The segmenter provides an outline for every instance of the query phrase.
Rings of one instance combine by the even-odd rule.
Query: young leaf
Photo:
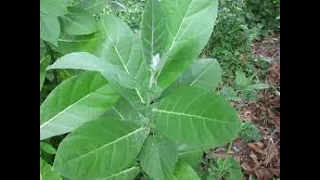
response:
[[[161,2],[163,5],[166,17],[167,28],[168,34],[165,45],[165,54],[161,59],[165,65],[157,76],[157,82],[160,86],[163,89],[167,88],[182,72],[186,70],[189,66],[198,56],[207,43],[212,33],[217,15],[218,7],[218,0],[183,0],[185,1],[177,0],[162,0]]]
[[[174,172],[174,174],[177,180],[200,180],[200,178],[196,172],[195,172],[193,168],[188,165],[188,164],[181,160],[179,160],[176,166],[176,168]]]
[[[85,72],[69,79],[61,83],[57,88],[52,91],[44,102],[40,105],[40,140],[67,133],[72,131],[84,123],[95,119],[102,115],[107,109],[112,107],[117,101],[119,97],[117,93],[111,88],[100,74],[95,72]]]
[[[42,159],[40,157],[40,180],[62,180],[62,179],[57,172],[55,172],[49,164]]]
[[[173,172],[175,168],[175,165],[178,159],[178,153],[175,146],[174,142],[164,137],[158,136],[149,136],[146,141],[141,151],[140,158],[142,170],[149,176],[155,180],[165,180],[174,178],[173,176]]]
[[[164,135],[177,142],[198,146],[199,148],[203,148],[221,145],[230,141],[235,137],[240,129],[241,122],[240,121],[236,111],[230,104],[226,103],[223,98],[212,93],[211,91],[195,87],[182,87],[163,99],[152,109],[155,114],[154,119],[155,130],[157,134]]]
[[[50,144],[46,142],[40,142],[40,148],[45,152],[49,154],[56,154],[56,149]]]
[[[69,13],[64,16],[59,19],[61,19],[61,23],[62,31],[65,33],[72,35],[86,35],[91,34],[97,31],[97,23],[94,17],[87,12],[81,9],[75,8],[69,8]]]
[[[140,168],[138,167],[133,167],[128,169],[127,169],[120,172],[116,174],[114,174],[106,178],[100,179],[101,180],[132,180],[137,176],[140,171]]]
[[[132,124],[124,123],[118,120],[102,118],[98,120],[92,121],[85,124],[67,136],[61,143],[57,152],[54,164],[54,169],[61,173],[64,176],[71,179],[83,180],[92,179],[106,179],[116,175],[130,164],[139,152],[145,140],[149,133],[149,128],[143,127],[138,127]]]
[[[150,65],[152,64],[152,58],[158,54],[161,56],[165,53],[163,52],[166,39],[167,35],[166,22],[166,17],[164,13],[163,4],[161,1],[157,0],[149,0],[146,5],[145,11],[144,12],[142,24],[141,37],[145,61]]]

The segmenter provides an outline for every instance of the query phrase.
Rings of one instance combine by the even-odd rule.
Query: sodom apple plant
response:
[[[45,70],[48,72],[54,69],[71,69],[84,70],[78,74],[62,82],[51,92],[40,106],[40,141],[44,146],[47,139],[57,136],[68,134],[58,146],[57,153],[53,148],[54,162],[52,167],[40,156],[40,179],[59,179],[63,178],[74,180],[131,180],[142,174],[152,179],[167,180],[175,179],[180,180],[200,179],[193,168],[200,162],[203,150],[223,145],[233,140],[240,129],[240,121],[236,112],[232,106],[214,92],[221,78],[221,70],[217,61],[213,59],[197,59],[212,34],[218,10],[218,0],[148,0],[143,17],[140,31],[135,33],[123,22],[118,18],[111,15],[102,16],[94,26],[90,23],[77,23],[63,25],[63,31],[57,40],[47,39],[51,41],[55,50],[63,55]],[[70,18],[63,18],[68,21]]]

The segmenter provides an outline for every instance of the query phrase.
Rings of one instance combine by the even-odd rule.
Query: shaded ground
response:
[[[254,43],[253,50],[256,56],[263,56],[270,60],[272,65],[268,72],[265,81],[274,88],[271,88],[263,91],[258,94],[258,103],[251,103],[247,102],[239,104],[234,104],[235,108],[239,110],[240,117],[242,121],[249,121],[254,123],[258,127],[263,138],[259,142],[251,143],[247,143],[239,139],[234,141],[230,153],[240,164],[247,180],[251,176],[259,180],[272,180],[280,177],[280,42],[278,38],[270,38],[270,39]],[[225,156],[225,148],[221,151],[224,151],[219,156]]]
[[[255,43],[253,49],[256,55],[265,56],[269,58],[272,62],[272,65],[268,72],[266,80],[270,85],[278,88],[279,90],[269,89],[259,93],[259,102],[254,104],[253,103],[237,104],[236,106],[240,112],[240,116],[243,121],[250,121],[257,125],[263,137],[261,141],[254,143],[246,143],[240,140],[236,140],[232,148],[233,156],[239,161],[244,172],[247,176],[251,175],[257,179],[262,180],[269,180],[275,178],[280,177],[280,41],[276,38],[271,38],[271,39]]]

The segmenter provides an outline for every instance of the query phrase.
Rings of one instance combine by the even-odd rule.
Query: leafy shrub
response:
[[[40,153],[40,179],[59,179],[63,178],[83,180],[122,179],[133,179],[141,172],[152,179],[199,179],[198,175],[187,162],[197,163],[187,155],[194,152],[201,155],[203,150],[230,142],[239,132],[241,124],[235,109],[220,96],[213,92],[222,77],[219,65],[215,59],[197,59],[212,34],[218,8],[217,0],[182,1],[178,0],[149,0],[145,9],[140,31],[134,32],[120,19],[112,15],[106,15],[96,19],[91,18],[106,7],[106,2],[102,0],[81,1],[68,8],[64,1],[42,0],[40,13],[45,12],[51,16],[41,19],[46,28],[40,28],[42,34],[40,38],[50,50],[49,56],[53,64],[41,69],[40,78],[40,87],[43,74],[52,72],[52,70],[81,70],[66,78],[53,89],[40,106],[40,143],[49,142],[57,136],[61,139],[56,152],[50,148],[49,152],[54,154],[53,164]],[[51,19],[60,24],[54,24],[52,28],[62,25],[61,31],[51,34]],[[56,9],[52,9],[53,5],[60,8],[60,14],[55,13]],[[40,59],[48,55],[47,51],[40,55]],[[48,147],[41,146],[41,151],[48,151]]]

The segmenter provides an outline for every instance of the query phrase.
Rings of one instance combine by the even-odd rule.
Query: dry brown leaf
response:
[[[248,146],[253,150],[258,153],[262,155],[266,155],[264,154],[266,153],[257,146],[253,143],[248,143]]]
[[[256,169],[260,167],[262,163],[258,161],[258,159],[256,155],[257,154],[254,154],[251,150],[250,156],[254,163],[255,164],[254,169]]]
[[[269,166],[268,165],[272,160],[275,157],[279,154],[276,144],[277,142],[274,143],[270,142],[269,144],[268,142],[266,157],[263,163],[265,166]]]
[[[273,178],[273,174],[265,168],[262,167],[260,168],[255,171],[255,175],[256,175],[258,180],[272,180]]]
[[[254,172],[254,169],[250,166],[248,162],[245,162],[241,164],[241,167],[246,171],[252,173]]]

